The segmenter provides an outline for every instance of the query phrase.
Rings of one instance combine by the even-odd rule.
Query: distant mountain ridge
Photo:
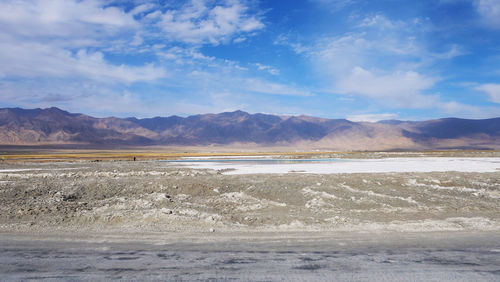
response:
[[[119,145],[134,146],[172,145],[181,146],[194,146],[248,144],[259,146],[290,146],[314,149],[349,150],[396,150],[433,149],[500,149],[500,118],[476,120],[452,118],[448,118],[423,121],[402,121],[392,120],[375,123],[365,122],[354,122],[343,119],[328,119],[305,116],[280,116],[264,114],[251,114],[241,111],[196,115],[185,117],[176,116],[147,118],[97,118],[82,114],[72,113],[54,107],[45,109],[32,109],[6,108],[0,109],[0,145],[89,144],[96,146],[110,147]]]

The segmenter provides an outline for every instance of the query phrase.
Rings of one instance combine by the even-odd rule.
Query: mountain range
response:
[[[418,150],[441,149],[500,149],[500,118],[485,119],[479,120],[448,118],[420,121],[405,121],[391,120],[376,122],[355,122],[344,119],[329,119],[306,116],[284,116],[264,114],[251,114],[241,111],[196,115],[185,117],[176,116],[147,118],[97,118],[82,114],[72,113],[54,107],[45,109],[0,108],[0,145],[89,145],[106,148],[117,146],[198,146],[219,145],[262,146],[271,147],[275,146],[308,149],[349,150]]]

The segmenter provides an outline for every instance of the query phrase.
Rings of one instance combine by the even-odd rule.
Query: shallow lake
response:
[[[396,158],[372,159],[338,159],[334,158],[322,159],[279,159],[262,157],[264,158],[194,158],[166,161],[169,164],[197,169],[206,169],[223,170],[225,174],[243,174],[266,173],[315,173],[319,174],[342,173],[376,173],[399,172],[445,172],[449,171],[468,172],[493,172],[500,171],[500,158],[460,158],[438,157]]]

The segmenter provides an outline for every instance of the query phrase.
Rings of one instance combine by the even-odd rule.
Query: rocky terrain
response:
[[[142,231],[185,232],[293,231],[341,231],[360,230],[419,231],[500,230],[500,172],[467,173],[453,172],[409,173],[307,174],[298,173],[246,175],[225,175],[223,171],[190,169],[156,161],[135,162],[131,161],[115,161],[97,162],[82,161],[49,163],[0,162],[0,231],[48,232],[59,230],[73,230],[133,232]]]

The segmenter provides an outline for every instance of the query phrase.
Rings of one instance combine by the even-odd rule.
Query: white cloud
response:
[[[129,40],[125,40],[132,46],[140,46],[145,41],[137,34],[133,36],[140,28],[140,23],[136,21],[131,13],[125,13],[121,8],[105,5],[108,1],[90,0],[81,1],[71,0],[53,0],[49,1],[35,0],[22,0],[18,1],[0,1],[0,77],[14,77],[29,78],[38,77],[53,78],[84,79],[130,84],[139,81],[151,81],[165,76],[165,72],[162,68],[148,64],[141,66],[132,66],[124,64],[113,64],[107,61],[103,53],[99,48],[108,46],[127,45],[123,40],[123,34],[131,35]]]
[[[377,99],[382,99],[388,101],[400,107],[415,108],[431,106],[436,99],[431,96],[427,96],[420,94],[423,90],[428,89],[434,85],[436,79],[423,76],[415,72],[410,71],[402,72],[397,71],[386,74],[377,75],[360,67],[354,67],[347,76],[338,76],[336,90],[341,93],[359,95]]]
[[[440,56],[448,58],[458,53],[456,46],[445,54],[432,54],[423,48],[415,36],[413,31],[421,25],[420,21],[414,20],[410,22],[395,22],[381,15],[360,19],[360,24],[355,25],[356,32],[349,32],[333,38],[323,39],[307,53],[312,59],[317,70],[330,85],[332,92],[372,98],[376,101],[393,107],[412,108],[422,108],[431,107],[439,98],[434,95],[428,95],[424,92],[433,87],[440,77],[426,75],[418,69],[423,65],[427,64],[429,60],[438,60]]]
[[[429,74],[428,70],[433,68],[439,61],[452,59],[465,53],[459,45],[451,45],[447,51],[439,52],[433,52],[426,49],[425,39],[422,34],[428,26],[424,19],[412,19],[408,21],[394,21],[380,14],[364,18],[352,23],[353,29],[333,38],[324,38],[314,43],[310,46],[302,47],[296,53],[303,54],[311,59],[317,72],[325,80],[325,87],[330,88],[329,92],[369,98],[379,104],[383,104],[395,108],[436,108],[450,113],[455,109],[464,108],[462,104],[443,101],[439,95],[426,93],[442,79],[434,70]],[[291,43],[288,36],[283,36],[277,43],[290,46],[294,51],[299,43]],[[472,113],[474,109],[465,109]]]
[[[477,9],[478,13],[479,13],[486,24],[493,28],[499,28],[500,30],[500,1],[498,0],[475,0],[475,2]]]
[[[197,0],[192,0],[187,4],[177,10],[168,10],[161,14],[156,15],[159,20],[157,24],[162,29],[162,35],[171,40],[195,44],[202,44],[209,43],[215,45],[229,42],[234,38],[240,38],[240,33],[246,33],[255,31],[263,28],[264,24],[256,17],[247,14],[248,7],[238,1],[222,1],[219,5],[211,6],[207,5],[209,1]]]
[[[83,79],[90,79],[99,81],[118,82],[130,84],[139,81],[153,81],[166,75],[165,71],[161,68],[150,65],[139,66],[115,65],[105,62],[102,52],[95,52],[89,53],[85,49],[81,49],[74,53],[64,49],[49,45],[39,44],[32,42],[21,42],[9,40],[0,42],[0,77],[43,77],[62,78],[60,77]]]
[[[388,19],[384,16],[379,14],[376,15],[371,17],[368,17],[364,18],[358,26],[361,27],[376,27],[382,29],[392,29],[396,27],[396,24],[392,21]]]
[[[485,84],[478,86],[474,89],[487,93],[489,95],[490,101],[494,102],[495,103],[500,103],[500,84]]]
[[[239,37],[234,39],[233,42],[236,43],[240,43],[246,41],[247,38],[242,36]]]
[[[383,120],[390,120],[398,118],[398,114],[390,113],[383,113],[381,114],[363,114],[351,115],[347,115],[346,119],[356,122],[375,122]]]
[[[241,90],[244,90],[252,92],[256,92],[264,94],[280,95],[301,96],[312,96],[311,92],[289,85],[271,82],[261,80],[252,78],[248,78],[243,80]]]
[[[126,13],[123,8],[107,0],[24,0],[14,1],[0,1],[0,77],[35,77],[58,78],[64,77],[131,84],[140,81],[151,81],[166,76],[164,67],[147,63],[141,66],[109,62],[106,53],[120,54],[157,53],[161,58],[176,59],[175,64],[189,64],[196,60],[207,60],[212,59],[190,47],[175,47],[177,42],[207,43],[218,44],[259,29],[264,26],[257,17],[248,14],[249,7],[237,0],[215,1],[193,0],[177,9],[172,8],[162,13],[157,1],[143,1]],[[150,16],[155,13],[158,19],[151,23]],[[155,24],[161,25],[161,29],[154,28]],[[167,46],[164,42],[168,44],[169,51],[163,51]],[[182,50],[172,52],[176,48]]]
[[[156,5],[151,3],[147,3],[136,6],[132,9],[129,13],[133,15],[137,15],[142,14],[146,12],[150,11],[155,8],[156,8]]]
[[[273,75],[279,75],[279,70],[273,67],[266,65],[265,65],[258,63],[253,64],[256,66],[258,70],[265,71]]]
[[[471,105],[460,103],[453,101],[449,102],[437,102],[436,106],[439,110],[448,115],[457,116],[464,118],[485,118],[498,117],[500,114],[500,107],[483,107]]]
[[[313,96],[312,92],[292,84],[279,83],[270,81],[256,77],[249,77],[246,69],[242,69],[237,65],[227,62],[225,66],[221,64],[217,66],[217,72],[207,71],[194,71],[190,73],[187,82],[192,85],[195,83],[199,87],[207,90],[204,91],[214,91],[214,89],[228,93],[251,94],[255,93],[269,95],[279,95],[305,97]]]
[[[291,40],[289,34],[281,34],[277,36],[273,42],[274,45],[281,45],[290,47],[296,54],[298,54],[306,56],[313,52],[310,47],[304,45],[300,43],[294,42]]]
[[[459,46],[455,44],[451,46],[451,47],[449,50],[441,53],[429,53],[429,57],[436,59],[442,59],[446,60],[447,59],[451,59],[468,53]]]
[[[124,28],[132,28],[138,25],[131,14],[127,14],[117,7],[104,7],[105,2],[96,0],[77,1],[75,0],[53,0],[49,1],[39,0],[20,0],[18,1],[4,1],[0,2],[0,24],[2,27],[2,33],[5,33],[17,36],[22,36],[26,39],[36,39],[45,41],[50,38],[52,40],[59,38],[70,39],[77,37],[83,37],[90,36],[95,37],[104,36],[115,33]]]
[[[337,11],[342,9],[356,2],[356,0],[309,0],[311,1],[318,4],[323,5],[332,10],[333,11]]]
[[[467,3],[471,4],[476,10],[481,19],[485,25],[496,29],[500,28],[500,0],[439,0],[439,3],[444,4]]]

